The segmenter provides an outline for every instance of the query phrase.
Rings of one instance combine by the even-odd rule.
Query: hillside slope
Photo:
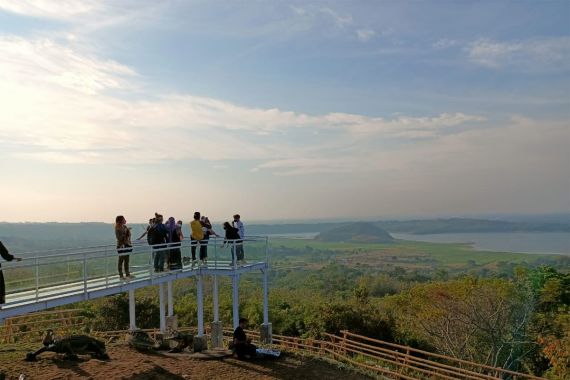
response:
[[[369,378],[355,372],[340,369],[323,361],[304,357],[288,356],[273,360],[243,361],[232,358],[221,360],[205,360],[191,359],[188,353],[176,354],[146,354],[131,349],[123,343],[107,347],[111,360],[105,361],[91,359],[87,356],[81,356],[79,361],[64,360],[53,353],[46,353],[39,357],[37,362],[26,362],[22,360],[29,349],[37,349],[37,345],[28,347],[20,345],[9,347],[0,347],[0,369],[6,373],[8,379],[16,379],[23,373],[27,379],[44,379],[48,380],[65,379],[92,379],[96,380],[123,379],[157,379],[161,380],[172,379],[176,380],[195,379],[211,380],[216,379],[245,379],[249,380],[268,379],[334,379],[363,380]]]
[[[361,222],[357,222],[340,226],[320,233],[317,237],[318,240],[330,242],[344,242],[367,243],[389,243],[395,240],[389,233],[373,224],[374,223]]]

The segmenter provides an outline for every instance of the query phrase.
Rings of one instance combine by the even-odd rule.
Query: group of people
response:
[[[182,269],[181,243],[184,238],[182,228],[183,222],[170,216],[165,224],[162,214],[156,213],[150,220],[144,232],[137,240],[142,240],[146,235],[147,243],[153,247],[153,262],[154,272],[163,272],[166,266],[168,270]],[[198,264],[196,256],[198,250],[200,265],[207,265],[209,237],[220,237],[215,231],[208,217],[198,212],[194,213],[193,220],[189,223],[191,244],[191,262],[192,268]],[[131,228],[127,226],[127,221],[123,215],[118,215],[115,222],[115,233],[117,241],[117,251],[119,255],[118,264],[119,277],[123,280],[129,280],[135,277],[129,271],[129,257],[128,253],[132,251],[131,234]],[[237,264],[245,264],[243,242],[245,235],[244,225],[239,214],[234,214],[232,223],[226,221],[223,225],[225,233],[224,245],[231,243],[232,261],[237,259]]]

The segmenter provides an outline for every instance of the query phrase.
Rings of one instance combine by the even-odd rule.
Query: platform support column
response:
[[[193,344],[194,352],[199,352],[207,350],[207,340],[204,334],[204,323],[203,319],[204,315],[203,300],[203,277],[201,274],[197,276],[197,292],[198,314],[198,334],[194,337]]]
[[[160,333],[165,335],[166,331],[165,310],[164,289],[164,284],[160,282],[159,287],[159,302],[160,324]]]
[[[223,325],[221,321],[219,321],[219,304],[218,279],[215,274],[213,277],[213,300],[214,316],[214,320],[211,324],[211,348],[223,348]]]
[[[235,274],[232,276],[233,300],[233,327],[234,329],[238,327],[239,325],[239,274]]]
[[[204,334],[204,323],[203,319],[204,315],[203,294],[203,276],[198,274],[197,279],[197,296],[198,330],[198,337],[202,337]]]
[[[136,330],[136,326],[135,299],[135,291],[136,290],[132,289],[128,291],[129,295],[129,330],[132,331]]]
[[[168,281],[167,285],[168,305],[168,316],[171,317],[174,315],[173,295],[173,288],[172,281]]]
[[[261,327],[260,336],[261,343],[268,344],[272,344],[272,325],[269,321],[268,310],[268,269],[267,267],[262,270],[263,274],[263,323]]]

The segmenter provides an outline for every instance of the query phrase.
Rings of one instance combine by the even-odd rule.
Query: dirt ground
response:
[[[39,347],[22,346],[0,347],[0,372],[4,372],[7,380],[16,379],[23,373],[26,380],[45,379],[53,380],[68,379],[126,379],[159,380],[174,379],[178,380],[201,379],[222,379],[226,380],[243,379],[253,380],[262,379],[332,379],[363,380],[369,378],[357,373],[345,370],[323,361],[310,358],[283,354],[282,358],[251,361],[241,361],[234,358],[226,358],[222,360],[202,360],[190,358],[188,353],[176,354],[161,353],[151,354],[138,352],[122,344],[108,346],[108,353],[111,359],[107,361],[92,359],[88,356],[81,356],[78,361],[64,360],[62,356],[51,353],[43,353],[36,362],[27,362],[23,360],[27,352]]]

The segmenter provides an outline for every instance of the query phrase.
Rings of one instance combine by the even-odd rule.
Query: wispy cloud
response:
[[[369,40],[375,36],[376,34],[376,32],[374,30],[370,29],[358,29],[356,32],[357,36],[360,41],[365,42]]]
[[[68,19],[78,15],[99,10],[101,9],[102,3],[98,1],[88,0],[60,0],[56,1],[50,0],[0,0],[0,10],[11,12],[18,14],[32,17],[58,19]]]
[[[565,37],[539,38],[513,42],[501,42],[488,39],[480,39],[473,42],[464,48],[470,61],[476,64],[489,68],[501,68],[507,66],[512,66],[530,69],[538,69],[542,68],[555,69],[568,69],[570,66],[570,37],[566,36]]]
[[[134,164],[175,159],[191,159],[195,151],[209,152],[204,159],[218,161],[239,157],[244,160],[266,161],[259,168],[278,169],[297,161],[305,168],[329,172],[347,169],[345,155],[355,154],[349,147],[357,141],[433,139],[453,131],[455,127],[463,127],[485,120],[479,116],[456,112],[422,117],[402,115],[394,118],[373,117],[346,113],[312,115],[273,108],[252,108],[215,99],[184,94],[136,93],[141,100],[118,99],[110,94],[109,90],[120,89],[127,92],[138,88],[136,71],[120,63],[82,54],[47,39],[30,40],[18,37],[0,37],[0,48],[5,54],[0,57],[0,100],[6,109],[0,115],[0,136],[18,157],[61,163],[111,163]],[[305,134],[301,144],[291,142]],[[332,156],[339,162],[334,166]]]

